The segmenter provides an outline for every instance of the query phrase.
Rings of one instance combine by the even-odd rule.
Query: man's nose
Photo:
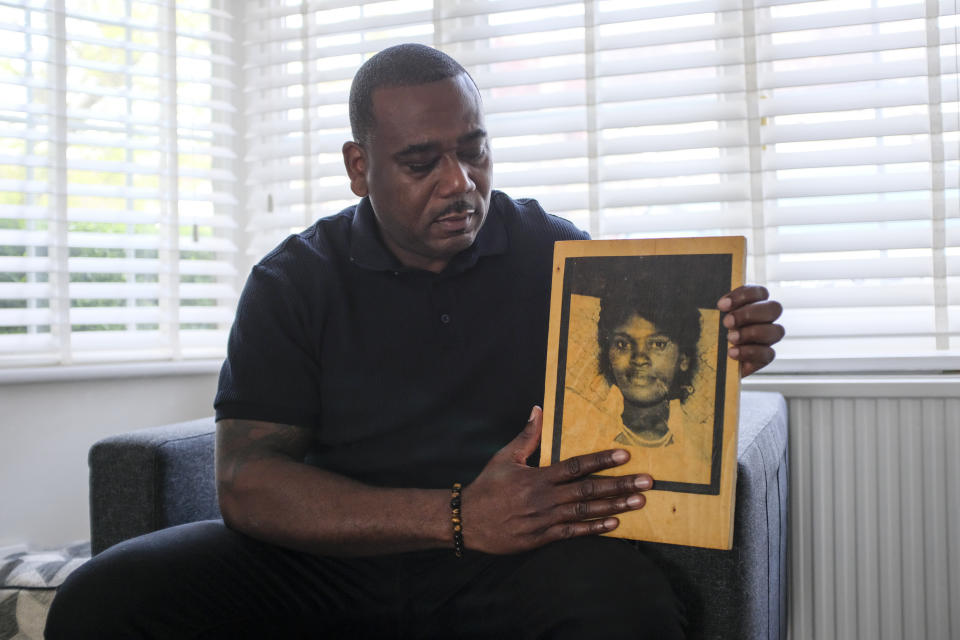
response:
[[[631,351],[631,362],[638,363],[649,363],[649,355],[647,347],[644,345],[636,345]]]
[[[447,155],[443,158],[442,163],[439,187],[440,195],[445,196],[455,195],[469,192],[474,190],[477,187],[470,177],[468,164],[467,166],[456,156]]]

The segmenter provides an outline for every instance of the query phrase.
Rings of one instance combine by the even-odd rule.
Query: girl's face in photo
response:
[[[687,370],[689,363],[687,356],[681,355],[678,345],[656,326],[638,314],[634,314],[612,331],[607,354],[616,384],[627,402],[643,406],[651,406],[666,401],[668,393],[678,372]]]

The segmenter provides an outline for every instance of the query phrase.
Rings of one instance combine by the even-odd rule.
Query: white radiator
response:
[[[794,397],[787,391],[790,409],[791,518],[790,635],[792,640],[960,640],[960,398],[903,398],[881,397],[841,398]]]

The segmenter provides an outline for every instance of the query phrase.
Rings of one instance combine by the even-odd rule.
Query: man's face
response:
[[[678,372],[687,370],[690,364],[687,356],[681,354],[677,345],[653,324],[634,313],[630,318],[612,331],[607,353],[616,384],[627,401],[643,406],[651,406],[664,402]]]
[[[369,197],[385,244],[404,265],[438,272],[444,268],[451,258],[471,245],[485,220],[490,198],[492,163],[478,92],[468,77],[462,74],[442,81],[412,86],[379,88],[373,92],[372,101],[375,123],[369,140],[363,147],[350,141],[344,145],[344,158],[354,194]]]

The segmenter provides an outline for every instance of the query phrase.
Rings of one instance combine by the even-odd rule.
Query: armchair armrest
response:
[[[220,517],[214,477],[214,417],[139,430],[107,438],[95,443],[89,451],[90,488],[91,550],[96,554],[121,541],[164,528],[193,521]]]

